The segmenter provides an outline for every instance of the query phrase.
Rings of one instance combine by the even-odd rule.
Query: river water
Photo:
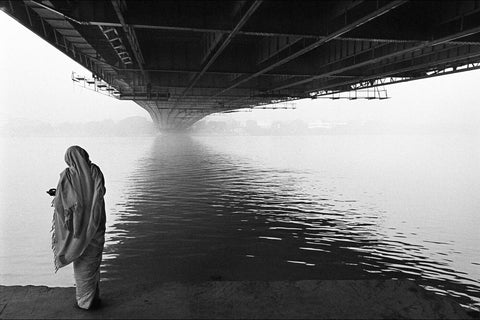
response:
[[[88,151],[92,161],[100,166],[106,179],[107,237],[102,273],[103,281],[127,281],[150,284],[167,281],[343,279],[387,278],[412,279],[429,290],[452,297],[462,304],[478,309],[480,305],[480,196],[480,137],[472,135],[326,135],[320,136],[168,136],[129,138],[1,138],[0,247],[0,283],[7,285],[27,285],[72,286],[74,282],[71,265],[54,274],[50,245],[51,199],[44,191],[56,186],[59,173],[64,169],[63,155],[68,146],[78,143]]]

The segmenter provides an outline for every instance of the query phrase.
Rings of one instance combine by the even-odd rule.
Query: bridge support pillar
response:
[[[177,107],[173,108],[173,104],[169,102],[150,100],[139,100],[134,101],[148,112],[159,131],[163,132],[180,131],[184,131],[189,127],[207,115],[213,113],[213,111],[202,109]]]

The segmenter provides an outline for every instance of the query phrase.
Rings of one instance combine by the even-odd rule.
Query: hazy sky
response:
[[[96,121],[110,119],[117,121],[130,116],[140,116],[149,117],[146,111],[131,101],[122,101],[73,85],[70,77],[72,70],[82,75],[91,76],[90,72],[8,16],[0,10],[0,120],[5,121],[20,118],[43,121],[48,123]],[[217,117],[223,119],[227,117],[241,120],[256,119],[260,121],[275,120],[303,119],[309,122],[324,121],[344,122],[349,121],[373,121],[400,124],[431,124],[480,125],[480,104],[478,100],[478,92],[480,88],[480,71],[472,71],[462,73],[393,85],[385,87],[391,99],[385,100],[333,100],[325,99],[298,101],[296,110],[256,110],[252,112],[235,113]]]
[[[120,120],[126,117],[139,115],[149,117],[147,112],[131,101],[121,101],[81,87],[72,83],[71,76],[72,71],[91,78],[91,73],[86,69],[13,19],[0,10],[0,110],[2,118],[23,118],[43,121],[51,123],[93,121],[107,119]]]

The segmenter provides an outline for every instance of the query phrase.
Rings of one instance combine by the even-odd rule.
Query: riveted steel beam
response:
[[[337,87],[354,85],[358,83],[389,77],[394,77],[397,75],[419,70],[427,70],[436,66],[443,65],[448,65],[454,63],[459,65],[464,64],[468,64],[471,59],[478,59],[480,56],[480,50],[463,55],[460,57],[455,56],[442,59],[433,59],[430,61],[423,63],[418,63],[411,66],[383,72],[372,71],[373,74],[369,76],[364,76],[351,80],[327,85],[317,89],[314,91],[324,90]],[[433,76],[425,74],[426,75],[411,77],[411,80],[420,79]],[[476,68],[468,68],[456,70],[456,72],[478,69]],[[444,72],[437,75],[445,74]],[[312,93],[312,90],[307,91]],[[398,81],[391,83],[397,83]]]
[[[272,91],[276,91],[307,83],[315,80],[320,78],[355,69],[364,66],[377,63],[383,60],[392,58],[410,53],[416,51],[421,50],[424,48],[431,47],[449,42],[449,41],[457,39],[471,35],[480,32],[480,26],[449,35],[442,37],[438,39],[419,44],[405,49],[396,51],[374,58],[347,66],[340,68],[305,79],[297,81],[287,84],[271,89]]]
[[[262,1],[255,1],[247,10],[243,15],[232,31],[228,35],[219,47],[206,63],[205,63],[200,72],[198,72],[187,87],[181,94],[180,99],[193,87],[208,69],[215,61],[241,29],[258,8],[261,5]]]
[[[328,42],[372,20],[392,10],[405,3],[405,0],[399,0],[397,1],[393,1],[350,23],[332,32],[324,38],[314,42],[304,48],[299,50],[292,54],[288,55],[280,60],[269,65],[256,72],[252,75],[250,75],[239,80],[209,98],[214,98],[252,79],[284,64],[306,53],[311,51]]]
[[[141,70],[144,80],[145,84],[148,86],[150,82],[148,74],[144,69],[145,62],[142,53],[134,28],[127,24],[123,14],[127,10],[125,0],[112,0],[112,4],[114,8],[116,14],[121,24],[138,65]]]

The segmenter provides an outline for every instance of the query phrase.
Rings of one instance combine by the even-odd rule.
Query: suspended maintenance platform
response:
[[[222,1],[58,0],[0,0],[1,9],[61,51],[91,71],[93,76],[89,79],[75,75],[72,80],[81,81],[118,99],[132,100],[148,111],[154,121],[161,130],[185,129],[208,114],[308,98],[312,99],[391,84],[480,68],[480,1],[380,1],[357,0],[343,1]],[[382,98],[374,94],[371,98]]]

